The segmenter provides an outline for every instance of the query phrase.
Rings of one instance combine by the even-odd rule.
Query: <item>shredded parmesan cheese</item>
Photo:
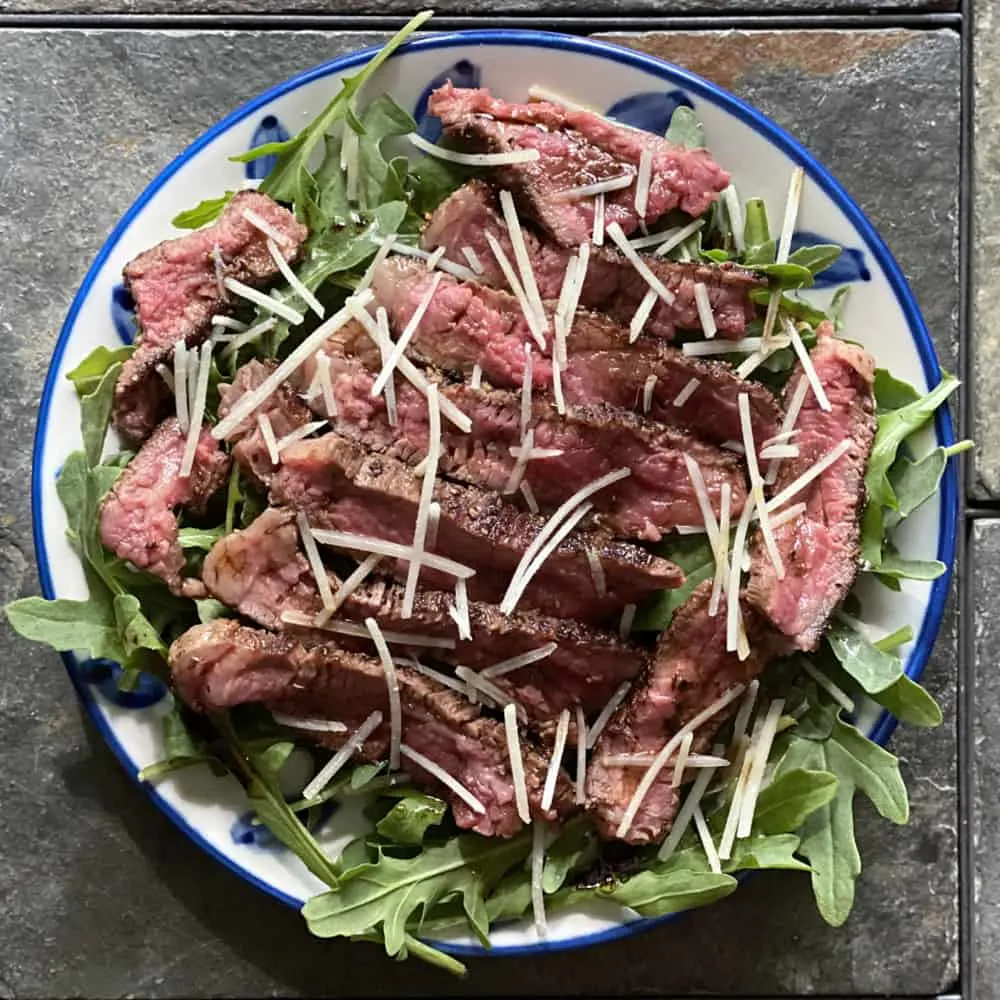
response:
[[[705,356],[725,354],[753,353],[760,350],[765,344],[762,337],[748,337],[739,340],[729,341],[696,341],[685,343],[682,347],[683,353],[690,356]],[[769,343],[774,348],[790,346],[790,342],[787,338],[776,337]]]
[[[382,365],[389,363],[392,347],[387,311],[383,306],[379,306],[376,311],[376,325],[379,335],[379,346]],[[398,425],[398,417],[394,376],[390,376],[386,382],[384,391],[387,419],[391,427]]]
[[[520,491],[525,502],[530,512],[537,515],[540,511],[540,508],[529,483],[523,480],[520,486]]]
[[[746,541],[750,520],[756,502],[752,491],[747,500],[737,526],[734,542],[726,597],[727,601],[727,651],[737,651],[740,617],[739,598],[740,578],[742,566],[741,557]]]
[[[585,786],[586,774],[586,756],[587,752],[586,739],[586,721],[582,705],[577,704],[575,710],[576,720],[576,751],[575,795],[574,800],[576,804],[581,805],[586,802]]]
[[[798,446],[789,444],[787,445],[774,445],[760,449],[760,458],[766,460],[792,458],[798,457],[799,453]]]
[[[568,736],[570,720],[570,712],[567,707],[561,711],[558,720],[552,753],[549,764],[544,785],[541,806],[543,811],[549,810],[552,804],[559,771]]]
[[[328,762],[303,789],[302,798],[310,801],[321,794],[352,756],[364,743],[382,721],[382,712],[375,710],[367,718]]]
[[[537,149],[528,149],[516,150],[504,153],[493,153],[467,154],[443,148],[432,143],[415,133],[408,133],[407,138],[416,148],[427,154],[452,163],[475,167],[513,165],[538,161],[540,154]]]
[[[426,265],[428,271],[433,271],[437,266],[444,256],[446,251],[446,247],[442,245],[435,249],[427,260]]]
[[[617,839],[624,839],[642,803],[659,774],[688,732],[694,732],[709,719],[726,707],[742,693],[744,685],[737,685],[700,712],[679,730],[662,748],[640,781],[626,809],[616,833]]]
[[[554,200],[561,201],[573,201],[622,190],[630,186],[635,179],[635,175],[628,173],[613,178],[588,184],[558,192],[553,195]]]
[[[722,874],[720,859],[700,804],[695,807],[693,815],[696,830],[709,863],[710,868],[713,873]]]
[[[585,741],[586,749],[593,749],[601,733],[630,690],[631,682],[627,681],[619,685],[599,714],[593,725],[585,735],[578,735],[578,740]]]
[[[694,298],[702,330],[706,338],[710,339],[715,337],[717,330],[717,326],[712,309],[707,286],[702,282],[694,282],[693,287]]]
[[[547,936],[547,923],[545,909],[543,883],[547,829],[544,822],[540,821],[535,826],[532,833],[532,847],[530,859],[531,882],[530,887],[534,925],[538,936],[543,937]]]
[[[277,244],[283,243],[290,244],[294,242],[289,236],[270,224],[262,216],[250,209],[245,209],[242,214],[244,219],[270,239]]]
[[[522,579],[541,549],[566,518],[574,513],[578,505],[599,491],[631,475],[630,468],[621,468],[601,477],[577,491],[558,508],[526,550],[517,568],[501,603],[501,610],[508,608],[504,613],[510,614],[526,584]]]
[[[622,641],[626,641],[631,632],[637,608],[635,604],[627,604],[624,608],[621,617],[619,627],[619,635]]]
[[[583,504],[566,518],[542,547],[532,562],[522,572],[520,563],[500,607],[501,612],[508,615],[512,613],[521,595],[546,560],[562,541],[591,510],[593,505],[588,502]]]
[[[173,373],[164,363],[159,363],[155,366],[157,372],[163,380],[170,392],[174,392],[175,388],[175,382]]]
[[[784,217],[776,255],[776,263],[782,264],[787,262],[791,246],[792,237],[801,199],[804,179],[804,168],[797,167],[792,171],[787,198]]]
[[[718,612],[721,595],[724,589],[726,577],[729,571],[728,550],[730,535],[730,523],[732,488],[730,483],[726,482],[722,487],[719,525],[718,544],[715,550],[715,558],[716,564],[708,612],[710,617],[714,617]]]
[[[396,671],[385,639],[375,619],[368,617],[364,622],[376,647],[386,678],[390,710],[390,744],[389,771],[399,770],[400,758],[400,746],[402,730],[402,720],[400,696]]]
[[[225,287],[224,281],[225,277],[225,265],[221,248],[217,243],[213,247],[211,252],[214,268],[214,273],[218,295],[221,301],[225,303],[229,303],[229,296]]]
[[[618,223],[614,222],[607,229],[607,234],[634,268],[659,297],[669,304],[673,302],[675,297],[652,271],[636,250],[632,248]]]
[[[784,325],[793,347],[821,409],[828,412],[831,410],[831,405],[820,379],[812,363],[808,352],[794,323],[786,317]]]
[[[852,443],[850,439],[844,439],[778,494],[769,501],[767,505],[768,511],[774,511],[796,495],[843,456],[850,448]]]
[[[383,366],[372,387],[371,394],[373,398],[379,395],[383,390],[415,333],[440,284],[442,277],[441,272],[435,272],[430,279],[429,285],[406,326],[403,330]]]
[[[470,268],[475,274],[480,275],[484,273],[484,268],[477,254],[471,246],[462,246],[461,252],[468,263]]]
[[[309,288],[298,278],[273,239],[268,239],[267,246],[269,253],[282,275],[291,287],[295,294],[321,319],[325,317],[325,309]]]
[[[396,233],[392,233],[383,238],[376,253],[361,279],[357,287],[356,291],[362,291],[370,286],[377,269],[388,256],[393,249],[398,236]]]
[[[321,529],[315,529],[312,536],[321,544],[350,551],[359,551],[372,553],[409,562],[413,559],[413,551],[412,547],[374,537]],[[445,557],[424,552],[421,562],[429,568],[459,578],[468,579],[476,574],[473,568]]]
[[[451,261],[446,258],[441,258],[437,263],[437,268],[461,280],[468,281],[475,281],[477,277],[476,273],[469,268]],[[426,261],[431,260],[432,254],[424,250],[402,243],[397,239],[391,246],[392,251],[403,256],[407,256]]]
[[[675,759],[672,780],[672,787],[677,788],[682,784],[684,772],[688,764],[688,761],[693,743],[694,736],[693,732],[688,732],[683,739],[680,746]]]
[[[596,595],[600,598],[604,598],[607,594],[606,576],[600,558],[594,550],[588,546],[585,550]]]
[[[833,681],[824,673],[818,669],[804,657],[799,660],[802,667],[831,697],[849,713],[854,711],[855,707],[854,701]]]
[[[470,384],[473,389],[480,389],[482,382],[482,370],[481,365],[477,362],[473,367],[470,380]]]
[[[697,219],[682,227],[676,227],[630,240],[630,245],[637,250],[657,247],[656,256],[661,256],[667,253],[703,227],[704,219]]]
[[[742,211],[738,194],[734,186],[730,184],[722,193],[722,200],[725,206],[728,217],[736,251],[741,254],[744,248],[743,221]]]
[[[697,499],[710,545],[717,552],[719,545],[719,529],[702,473],[698,464],[690,455],[685,454],[684,459],[688,474]]]
[[[265,413],[260,413],[257,418],[258,426],[265,444],[269,459],[272,465],[276,466],[280,464],[280,459],[278,446],[269,416]]]
[[[646,215],[651,182],[653,159],[653,152],[651,146],[644,146],[641,152],[639,162],[634,205],[636,214],[640,219],[644,219]]]
[[[231,277],[225,277],[224,282],[227,289],[240,297],[252,302],[259,307],[284,319],[292,325],[297,325],[303,322],[304,316],[301,312],[274,298]]]
[[[189,360],[190,367],[189,380],[194,373],[193,361],[198,358],[197,378],[192,401],[189,426],[179,473],[180,478],[188,478],[191,473],[202,429],[202,424],[205,411],[212,356],[212,345],[209,340],[201,345],[200,352],[192,353]]]
[[[674,407],[681,407],[685,405],[700,385],[700,380],[697,378],[691,378],[674,399],[673,403]]]
[[[485,678],[501,676],[549,657],[558,647],[557,642],[550,642],[538,648],[525,652],[487,667],[480,671],[479,676]]]
[[[366,628],[350,622],[332,621],[320,626],[308,615],[298,612],[282,612],[281,621],[286,624],[308,629],[317,628],[324,631],[364,638],[370,638]],[[456,642],[451,639],[414,633],[403,633],[383,630],[383,636],[389,644],[444,649],[455,649]]]
[[[189,395],[187,386],[189,365],[189,352],[186,344],[182,339],[175,344],[174,355],[174,389],[176,413],[179,426],[182,432],[187,433],[190,426],[189,401]]]
[[[630,321],[630,329],[629,343],[636,343],[659,298],[656,290],[650,289],[644,296],[632,317]]]
[[[566,411],[566,406],[562,386],[562,376],[559,361],[554,361],[552,368],[552,382],[553,394],[556,405],[557,412],[561,415],[565,415]]]
[[[594,246],[603,246],[605,237],[605,194],[599,193],[595,196],[594,205],[594,213],[592,235],[591,241]]]
[[[760,474],[757,458],[756,447],[753,437],[748,395],[741,392],[738,397],[738,405],[746,459],[752,491],[767,552],[774,566],[778,579],[785,579],[785,570],[769,518],[763,491],[763,481]]]
[[[258,339],[277,325],[277,318],[271,317],[252,326],[243,333],[239,334],[228,343],[222,353],[222,358],[227,359],[233,357],[243,346]]]
[[[497,239],[489,232],[484,234],[491,251],[511,290],[516,299],[531,333],[538,344],[540,349],[544,351],[546,346],[543,327],[527,296],[526,292],[515,272],[512,264]]]
[[[401,612],[402,618],[410,618],[412,612],[425,544],[430,505],[433,500],[433,490],[438,466],[441,444],[441,417],[438,405],[438,386],[431,383],[427,399],[429,420],[429,448],[427,458],[427,466],[424,472],[413,540],[412,554],[408,569]]]
[[[425,544],[425,551],[431,552],[435,549],[436,545],[441,512],[440,504],[435,501],[430,506]]]
[[[248,329],[248,325],[229,316],[216,314],[212,316],[210,322],[214,329],[216,327],[232,330],[238,333],[244,332]]]
[[[306,731],[334,733],[347,732],[347,726],[343,723],[338,721],[316,718],[299,717],[275,711],[270,713],[277,724],[291,728]]]
[[[643,391],[642,413],[648,414],[651,408],[653,399],[653,393],[658,380],[657,375],[651,374],[645,381]]]
[[[324,626],[329,619],[355,591],[373,571],[382,557],[376,554],[371,554],[365,558],[353,572],[344,581],[333,596],[329,606],[319,613],[313,623],[318,627]]]
[[[527,824],[531,822],[531,818],[528,800],[528,795],[517,723],[516,705],[509,703],[504,707],[504,725],[515,795],[515,801],[518,814],[523,823]]]
[[[759,725],[750,741],[750,746],[746,749],[734,789],[718,852],[721,860],[730,860],[736,838],[738,824],[742,811],[744,798],[750,771],[753,765],[755,740],[759,732]]]
[[[522,441],[524,440],[531,418],[532,404],[533,365],[531,347],[530,343],[524,343],[524,370],[522,382],[520,413],[520,426]]]
[[[486,813],[486,806],[464,786],[437,764],[405,743],[401,743],[400,747],[401,755],[410,760],[419,767],[438,780],[475,812],[482,815]]]
[[[470,641],[472,636],[466,580],[458,579],[455,585],[455,599],[454,608],[449,608],[449,612],[458,629],[460,640]]]
[[[531,263],[523,233],[511,193],[507,190],[500,190],[499,199],[523,287],[529,305],[537,318],[540,332],[544,333],[548,326],[548,322]]]
[[[334,608],[334,599],[328,576],[318,549],[315,536],[304,513],[300,512],[296,518],[300,536],[311,571],[316,581],[324,610]],[[310,619],[309,624],[314,624]]]
[[[453,677],[430,668],[419,662],[416,658],[394,658],[394,664],[409,667],[426,677],[468,698],[469,693],[467,685]]]
[[[790,398],[781,429],[781,434],[788,434],[795,433],[794,429],[809,389],[809,383],[806,377],[800,376]],[[765,480],[768,485],[773,485],[776,480],[780,466],[780,460],[773,460],[770,465]]]
[[[659,850],[657,856],[659,860],[665,860],[671,856],[689,827],[695,812],[699,807],[701,800],[718,768],[717,765],[708,767],[699,774],[692,786],[688,796],[678,812],[669,835],[664,841]],[[722,746],[716,746],[713,751],[718,755],[722,750]]]
[[[346,324],[353,315],[346,304],[343,308],[319,326],[264,380],[258,388],[247,393],[237,402],[227,416],[213,428],[212,433],[217,440],[225,439],[243,420],[256,410],[268,398],[336,331]],[[364,307],[373,298],[369,289],[347,301]]]
[[[760,684],[759,679],[753,679],[748,686],[743,700],[738,711],[734,722],[733,735],[730,746],[735,748],[739,745],[746,733],[748,724],[753,710]]]
[[[530,428],[524,431],[522,427],[522,443],[517,450],[516,461],[503,490],[504,495],[511,495],[516,492],[521,484],[527,465],[533,456],[534,430]],[[524,416],[522,402],[522,421]]]
[[[771,702],[754,751],[753,765],[751,769],[741,807],[740,820],[737,829],[737,837],[741,839],[750,836],[757,800],[763,783],[766,766],[785,701],[779,698]]]

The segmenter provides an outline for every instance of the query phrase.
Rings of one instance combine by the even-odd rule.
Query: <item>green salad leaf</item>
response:
[[[72,382],[79,396],[84,397],[96,390],[107,372],[113,366],[127,360],[134,353],[134,347],[129,346],[112,350],[100,345],[92,351],[80,364],[66,375],[67,379]]]
[[[846,919],[853,904],[855,880],[862,870],[854,835],[853,802],[856,792],[863,792],[883,817],[897,824],[904,824],[908,818],[908,800],[898,761],[892,754],[868,740],[855,728],[838,718],[828,739],[820,741],[804,739],[792,732],[776,773],[777,778],[797,770],[828,772],[838,781],[834,797],[807,817],[802,827],[799,851],[811,864],[813,888],[821,915],[833,926],[840,926]]]
[[[63,599],[49,600],[39,597],[28,597],[8,604],[5,610],[10,625],[20,635],[30,640],[44,644],[60,652],[87,650],[91,657],[122,661],[125,653],[113,607],[108,601],[91,597],[84,601]]]
[[[635,631],[662,631],[668,627],[675,611],[687,601],[693,591],[705,580],[713,577],[715,569],[715,559],[706,535],[702,534],[678,536],[660,546],[659,554],[672,561],[682,569],[686,578],[679,588],[659,592],[651,597],[639,607],[633,625]]]
[[[234,196],[235,192],[227,190],[221,197],[206,199],[193,208],[180,213],[173,218],[172,225],[177,228],[186,229],[198,229],[216,220],[222,213]]]
[[[738,886],[737,880],[730,874],[688,870],[671,866],[669,862],[665,865],[653,865],[605,889],[591,890],[583,895],[594,894],[632,909],[645,917],[657,917],[703,906],[729,896]]]
[[[823,770],[791,769],[782,774],[761,792],[754,815],[754,829],[767,835],[792,833],[800,828],[809,816],[829,803],[835,795],[838,787],[838,780],[835,774]]]
[[[705,148],[705,134],[703,125],[692,108],[680,104],[673,112],[665,137],[669,141],[688,148],[695,149]]]
[[[447,811],[447,803],[436,797],[411,788],[397,790],[398,800],[381,820],[375,826],[376,832],[387,840],[395,844],[410,846],[420,846],[430,828],[441,823]]]

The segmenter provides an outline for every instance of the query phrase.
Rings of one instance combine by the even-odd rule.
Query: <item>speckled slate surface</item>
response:
[[[598,949],[531,960],[478,961],[463,985],[417,965],[389,963],[371,948],[310,940],[297,916],[231,876],[191,845],[145,800],[82,718],[58,658],[0,631],[0,997],[139,996],[620,994],[704,991],[768,995],[818,992],[928,994],[949,988],[957,976],[957,895],[954,707],[956,666],[955,619],[950,614],[927,675],[950,721],[933,735],[901,733],[896,742],[912,789],[913,821],[907,829],[890,828],[862,808],[858,827],[866,866],[855,915],[839,932],[820,924],[805,883],[794,877],[753,878],[734,898],[650,934]],[[299,69],[376,40],[370,35],[335,33],[0,32],[0,354],[0,412],[7,435],[0,471],[0,602],[38,591],[31,552],[28,480],[34,415],[50,350],[74,288],[110,227],[148,180],[194,136],[236,104]],[[915,286],[945,364],[954,365],[956,345],[959,38],[949,31],[841,33],[733,33],[642,36],[629,41],[716,78],[786,125],[832,167],[880,228]],[[916,146],[919,158],[900,157],[899,150]],[[926,225],[929,203],[938,225]]]

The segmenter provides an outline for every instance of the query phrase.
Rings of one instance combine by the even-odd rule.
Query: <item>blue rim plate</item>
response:
[[[456,32],[417,38],[406,44],[392,60],[409,54],[451,49],[466,52],[474,47],[499,46],[560,51],[586,55],[637,69],[733,116],[806,171],[807,181],[822,190],[844,215],[888,282],[908,328],[928,387],[941,380],[941,368],[917,304],[894,258],[862,211],[826,169],[797,141],[751,106],[699,76],[646,55],[603,42],[555,33],[505,29]],[[83,306],[99,273],[129,228],[166,182],[213,141],[280,98],[306,85],[365,64],[377,49],[357,51],[302,73],[274,87],[227,116],[188,147],[155,178],[117,224],[90,267],[72,303],[58,339],[43,390],[33,450],[32,494],[34,543],[43,594],[51,599],[57,595],[42,517],[43,470],[51,407],[59,378],[60,365]],[[941,484],[937,556],[949,569],[930,588],[922,623],[906,664],[906,673],[915,680],[922,675],[940,627],[955,558],[959,484],[953,462],[949,464]],[[636,920],[568,939],[498,946],[488,951],[478,946],[441,941],[439,946],[459,955],[503,954],[515,955],[588,946],[628,936],[673,918],[669,916]],[[240,865],[202,835],[156,787],[144,786],[151,798],[190,839],[235,873],[286,904],[298,908],[299,901]],[[136,765],[96,700],[92,686],[82,678],[77,660],[68,653],[63,658],[78,694],[91,719],[131,776],[138,782]],[[935,418],[936,441],[947,446],[955,441],[948,408],[941,408]],[[875,742],[886,743],[895,728],[895,719],[883,711],[870,733]]]

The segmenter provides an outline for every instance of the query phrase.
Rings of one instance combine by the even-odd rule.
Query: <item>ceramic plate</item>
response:
[[[705,80],[658,60],[604,43],[556,34],[502,30],[434,35],[410,43],[385,65],[370,92],[387,90],[420,121],[422,134],[436,139],[435,121],[425,119],[426,95],[449,77],[458,85],[487,86],[510,100],[525,100],[530,84],[544,85],[628,123],[663,134],[675,107],[691,105],[703,123],[711,152],[731,172],[742,197],[764,196],[772,219],[781,219],[791,169],[804,166],[807,178],[794,244],[837,243],[845,252],[808,294],[823,303],[844,283],[852,285],[845,319],[850,338],[861,341],[881,364],[924,391],[940,379],[940,368],[918,308],[895,261],[859,208],[811,155],[760,113]],[[80,446],[77,396],[64,375],[99,344],[116,347],[131,337],[131,318],[120,278],[123,265],[139,252],[174,234],[170,219],[201,200],[258,180],[271,168],[265,159],[243,166],[228,158],[267,141],[288,138],[313,118],[339,88],[339,79],[367,61],[373,52],[361,51],[323,65],[281,84],[236,111],[198,139],[151,183],[111,233],[76,295],[57,344],[41,402],[32,482],[36,552],[46,597],[85,598],[84,572],[65,538],[66,521],[54,485],[64,457]],[[321,887],[291,853],[247,823],[247,805],[239,784],[196,768],[183,771],[148,792],[185,834],[242,877],[295,907]],[[170,697],[155,681],[128,695],[118,693],[107,665],[67,657],[67,664],[82,701],[123,764],[132,774],[163,757],[158,719]],[[939,627],[950,580],[947,574],[929,585],[906,581],[898,595],[876,586],[865,598],[866,620],[878,634],[912,623],[917,637],[903,652],[912,678],[921,674]],[[545,942],[525,923],[501,927],[493,934],[493,953],[582,946],[632,933],[657,921],[632,918],[619,907],[556,914]],[[907,556],[953,563],[957,506],[956,473],[950,467],[938,496],[907,521],[898,541]],[[881,742],[889,737],[893,722],[869,709],[858,722]],[[320,835],[334,850],[353,820],[342,809]],[[954,441],[947,409],[941,409],[926,447]],[[462,953],[482,950],[472,942],[456,938],[446,946]]]

